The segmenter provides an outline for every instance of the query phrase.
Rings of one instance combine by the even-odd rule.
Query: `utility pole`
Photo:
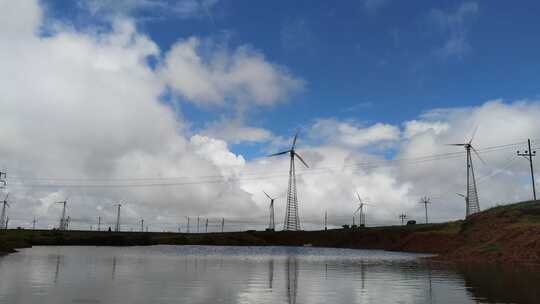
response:
[[[428,213],[427,208],[428,204],[431,204],[430,198],[426,196],[422,198],[421,199],[419,203],[422,204],[424,204],[425,210],[425,222],[427,225],[428,221]]]
[[[221,226],[221,231],[223,234],[224,230],[224,225],[225,221],[223,217],[222,219]]]
[[[197,233],[199,233],[199,227],[200,219],[198,215],[197,220]]]
[[[325,211],[324,224],[324,230],[327,231],[327,211]]]
[[[186,216],[187,220],[187,233],[190,233],[190,217]]]
[[[115,228],[115,232],[120,232],[120,216],[121,206],[122,206],[119,202],[117,205],[116,203],[117,209],[117,218]]]
[[[527,150],[522,153],[519,152],[521,151],[517,151],[517,156],[522,156],[528,159],[530,164],[531,178],[532,182],[533,198],[535,200],[536,200],[536,196],[535,183],[533,166],[532,157],[536,155],[536,151],[532,151],[531,146],[531,142],[529,138],[528,140],[528,150]]]
[[[98,222],[97,231],[100,231],[101,223],[101,216],[98,216]]]
[[[206,219],[205,228],[205,233],[209,232],[208,231],[208,218]]]
[[[399,217],[401,220],[403,226],[404,224],[404,220],[407,218],[406,214],[400,214]]]
[[[144,219],[141,219],[141,227],[140,225],[141,229],[141,232],[144,232]]]

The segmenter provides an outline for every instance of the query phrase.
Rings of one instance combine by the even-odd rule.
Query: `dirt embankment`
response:
[[[540,264],[540,201],[501,206],[473,215],[465,221],[423,225],[379,227],[356,229],[339,229],[323,231],[273,232],[252,231],[246,232],[192,234],[176,233],[103,232],[89,231],[50,231],[12,230],[0,232],[0,252],[10,252],[14,249],[36,245],[91,245],[122,246],[163,244],[180,245],[218,245],[261,246],[274,245],[301,246],[307,244],[324,247],[378,249],[439,254],[438,259],[473,262],[508,262]]]

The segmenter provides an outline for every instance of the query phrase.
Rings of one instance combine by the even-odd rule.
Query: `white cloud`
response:
[[[204,131],[200,132],[216,138],[218,138],[234,144],[245,143],[259,143],[272,141],[274,139],[274,135],[266,129],[246,126],[242,122],[237,120],[233,121],[222,120],[211,123]]]
[[[166,16],[181,18],[190,18],[211,17],[210,12],[213,7],[218,3],[218,0],[180,0],[176,1],[156,0],[87,0],[78,2],[82,8],[87,9],[92,15],[97,16],[102,15],[109,16],[131,16],[143,13],[147,16],[152,16],[155,18]]]
[[[413,120],[405,122],[404,127],[405,125],[404,134],[405,138],[410,138],[415,136],[419,134],[422,134],[426,132],[433,132],[437,135],[443,132],[448,130],[449,126],[448,124],[442,122],[432,121],[434,122],[428,121],[424,121]]]
[[[433,9],[430,13],[430,17],[440,28],[447,36],[447,38],[443,46],[438,49],[437,52],[444,57],[454,56],[461,57],[470,51],[472,48],[467,38],[468,29],[467,26],[467,22],[470,17],[476,15],[479,8],[477,2],[463,2],[454,12],[437,9]]]
[[[379,144],[384,142],[395,141],[399,140],[400,136],[400,131],[398,127],[387,124],[377,123],[368,127],[360,127],[348,122],[341,122],[335,119],[318,119],[313,125],[310,131],[312,137],[321,138],[327,142],[339,144],[351,147],[363,147],[374,144]]]
[[[231,100],[239,101],[245,104],[264,106],[274,105],[287,99],[289,95],[302,89],[304,85],[303,81],[293,76],[283,67],[267,62],[262,54],[246,46],[242,46],[232,51],[211,41],[202,41],[194,36],[175,44],[165,58],[165,65],[161,68],[161,73],[174,92],[184,98],[197,104],[210,105],[224,105]]]

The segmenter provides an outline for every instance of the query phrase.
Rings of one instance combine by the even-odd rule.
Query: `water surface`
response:
[[[322,248],[266,247],[174,246],[126,247],[45,247],[26,248],[17,253],[0,258],[0,303],[48,304],[69,303],[116,303],[120,304],[147,303],[445,303],[539,303],[540,276],[537,271],[486,267],[460,267],[454,268],[428,263],[414,254],[379,251]]]

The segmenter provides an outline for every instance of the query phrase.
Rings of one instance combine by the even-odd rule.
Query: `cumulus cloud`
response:
[[[316,138],[321,138],[326,142],[328,142],[343,145],[349,147],[363,147],[380,143],[395,141],[400,140],[400,131],[398,127],[392,125],[379,123],[374,124],[368,127],[360,127],[348,122],[343,122],[330,118],[328,119],[319,119],[312,126],[310,131],[312,136]]]
[[[12,198],[16,201],[12,216],[13,223],[23,224],[29,214],[40,215],[42,225],[53,225],[59,209],[54,202],[70,196],[69,211],[76,223],[91,223],[97,215],[113,216],[112,202],[121,200],[126,202],[123,208],[126,221],[145,216],[148,223],[177,224],[181,215],[229,216],[233,217],[259,210],[250,195],[233,182],[229,183],[222,181],[234,176],[245,160],[229,151],[227,143],[221,140],[198,135],[190,136],[186,126],[160,98],[168,84],[148,63],[148,57],[161,58],[161,50],[150,38],[139,32],[130,19],[116,18],[111,31],[88,34],[61,27],[46,36],[39,36],[39,28],[43,23],[42,12],[37,2],[24,1],[19,3],[6,5],[0,20],[3,30],[0,34],[0,87],[4,92],[0,117],[0,140],[11,143],[0,147],[2,157],[0,167],[9,172]],[[250,52],[237,50],[229,79],[202,79],[219,88],[220,98],[234,98],[228,95],[231,84],[222,85],[220,81],[237,83],[260,103],[277,101],[281,93],[278,82],[271,83],[270,96],[265,96],[265,89],[242,79],[256,76],[265,80],[264,69],[277,73],[273,66],[263,60],[262,55],[241,57]],[[182,178],[173,181],[184,185],[180,187],[151,187],[140,183],[151,184],[170,176]],[[137,176],[146,178],[142,181],[135,179],[120,187],[103,187],[103,183],[114,184]],[[87,187],[72,187],[78,180],[95,181]],[[219,183],[200,183],[201,177],[219,179]],[[33,179],[42,176],[53,178],[46,181]],[[169,71],[165,62],[160,68]],[[189,76],[190,71],[177,71]]]
[[[302,80],[294,77],[283,67],[267,62],[262,54],[247,46],[242,46],[232,51],[226,49],[212,41],[202,41],[194,36],[185,40],[180,41],[175,44],[165,58],[165,64],[161,70],[161,74],[174,92],[187,100],[197,104],[224,105],[232,99],[247,104],[252,104],[262,106],[270,106],[287,99],[290,94],[302,89],[304,84]]]

